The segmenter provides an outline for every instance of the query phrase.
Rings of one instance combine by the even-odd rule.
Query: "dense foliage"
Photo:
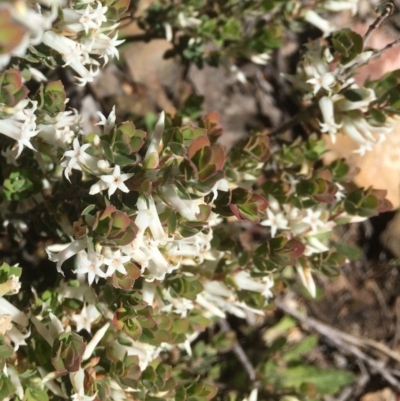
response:
[[[85,129],[80,111],[69,107],[63,74],[73,72],[77,86],[93,82],[103,66],[118,57],[118,21],[134,17],[136,5],[126,0],[18,0],[0,3],[0,108],[2,263],[0,270],[0,398],[26,401],[41,400],[235,400],[244,399],[317,400],[320,394],[333,394],[353,379],[351,372],[318,369],[304,362],[302,356],[317,344],[313,335],[296,344],[284,339],[294,322],[286,317],[263,334],[267,347],[255,356],[254,376],[223,357],[238,344],[225,320],[229,315],[248,321],[250,330],[273,305],[274,295],[283,292],[299,279],[313,298],[318,294],[312,272],[334,275],[356,250],[332,238],[336,225],[359,221],[391,208],[383,190],[350,188],[346,160],[337,160],[326,166],[321,161],[326,148],[322,135],[347,135],[359,145],[361,155],[383,140],[395,123],[400,101],[396,74],[360,88],[352,79],[357,68],[375,56],[378,51],[366,50],[361,36],[347,28],[332,34],[330,41],[322,38],[306,44],[295,74],[285,77],[300,107],[292,126],[301,121],[308,134],[288,143],[278,137],[282,130],[252,132],[228,153],[217,140],[224,133],[215,112],[191,122],[162,111],[151,133],[137,128],[134,121],[116,121],[115,109],[105,115],[99,109],[98,120]],[[166,56],[179,56],[184,63],[223,65],[241,80],[239,60],[265,65],[287,29],[300,32],[308,22],[331,33],[323,13],[357,9],[357,1],[225,1],[185,0],[158,2],[137,19],[145,34],[127,41],[167,37],[174,47]],[[236,383],[218,386],[228,371],[238,371]],[[379,10],[389,14],[390,5]]]

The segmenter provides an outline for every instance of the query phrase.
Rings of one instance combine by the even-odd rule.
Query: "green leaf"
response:
[[[351,245],[344,243],[338,243],[334,245],[338,252],[346,256],[350,261],[359,260],[362,256],[362,251],[359,247]]]
[[[289,367],[283,371],[282,380],[284,386],[291,387],[300,388],[301,385],[309,383],[315,385],[318,392],[322,395],[332,395],[338,392],[343,387],[353,382],[355,377],[353,373],[350,372],[332,369],[323,369],[312,366],[300,365],[301,366]]]
[[[353,60],[354,58],[362,52],[363,46],[363,40],[361,36],[347,27],[333,34],[332,44],[336,51],[342,56],[341,63],[346,64]]]

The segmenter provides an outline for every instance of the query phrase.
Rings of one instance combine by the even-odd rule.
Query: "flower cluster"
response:
[[[312,92],[312,99],[317,99],[322,117],[319,126],[320,132],[329,135],[332,142],[336,141],[337,134],[342,133],[350,137],[359,147],[355,152],[362,155],[371,150],[374,145],[384,140],[387,133],[391,131],[395,125],[397,120],[392,112],[385,110],[386,105],[379,103],[374,88],[361,88],[355,83],[351,73],[354,67],[367,62],[373,55],[372,51],[361,51],[349,59],[344,59],[342,65],[338,68],[334,68],[337,62],[334,58],[330,49],[321,42],[321,39],[306,45],[306,52],[298,66],[297,77],[287,77],[292,82],[301,90],[307,93]],[[346,40],[361,41],[362,47],[362,39],[354,33],[347,33]]]

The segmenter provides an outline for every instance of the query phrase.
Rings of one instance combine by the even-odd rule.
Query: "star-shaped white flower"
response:
[[[269,226],[271,230],[271,237],[275,237],[276,234],[278,229],[288,229],[288,221],[284,214],[282,212],[278,212],[274,213],[269,207],[267,210],[267,217],[269,218],[261,222],[261,225],[265,226]]]
[[[101,314],[94,305],[90,304],[87,307],[85,303],[80,314],[72,314],[71,319],[75,322],[76,326],[76,331],[79,332],[84,329],[90,333],[91,331],[91,327],[92,323],[99,319],[101,316]]]
[[[129,192],[129,188],[123,183],[134,175],[133,173],[121,174],[120,167],[119,165],[115,165],[112,175],[104,175],[100,176],[100,180],[90,188],[90,194],[93,195],[102,191],[108,188],[108,193],[109,197],[118,189],[124,192]]]
[[[127,272],[124,266],[124,264],[130,261],[131,260],[131,256],[122,256],[120,250],[116,250],[113,254],[111,259],[107,259],[106,258],[105,263],[108,267],[106,274],[107,278],[114,274],[115,271],[119,271],[122,274],[127,274]]]
[[[313,233],[318,232],[318,227],[322,227],[326,224],[325,222],[321,220],[322,214],[321,210],[315,210],[315,211],[311,208],[307,209],[306,210],[306,215],[302,220],[302,222],[308,225]]]

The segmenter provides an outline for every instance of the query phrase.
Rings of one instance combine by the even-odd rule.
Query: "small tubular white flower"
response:
[[[337,0],[328,0],[323,3],[323,7],[327,10],[337,12],[347,10],[351,10],[353,16],[354,15],[355,15],[357,11],[358,7],[358,1],[360,0],[343,0],[345,1]]]
[[[256,64],[261,65],[266,65],[271,58],[269,54],[267,53],[262,53],[260,54],[252,55],[250,58],[251,61]]]
[[[144,158],[144,163],[148,162],[150,158],[155,158],[154,165],[152,162],[152,168],[158,168],[159,158],[158,149],[161,142],[165,124],[165,113],[161,112],[159,119],[156,124],[154,131],[151,137],[151,140]]]
[[[260,293],[267,299],[272,298],[273,294],[272,295],[271,289],[274,284],[272,277],[264,277],[261,282],[257,281],[255,278],[251,277],[247,271],[239,271],[241,272],[233,273],[232,277],[236,285],[242,290],[246,290]]]
[[[243,399],[243,401],[257,401],[258,399],[258,389],[256,388],[254,388],[251,392],[248,398]]]
[[[258,314],[263,315],[262,311],[249,307],[246,303],[238,301],[237,297],[233,291],[228,288],[225,284],[219,281],[209,281],[203,285],[204,291],[197,295],[196,303],[203,307],[207,311],[206,316],[211,317],[216,316],[222,318],[226,318],[226,312],[243,319],[248,319],[250,314]]]
[[[84,353],[82,357],[83,362],[84,361],[90,358],[96,347],[100,342],[102,340],[111,324],[110,322],[107,322],[101,329],[97,330],[97,331],[93,337],[87,345]]]
[[[92,396],[86,396],[85,394],[84,383],[84,371],[81,367],[77,372],[70,373],[69,375],[71,383],[75,392],[71,397],[71,401],[91,401],[95,399],[97,393]]]
[[[152,236],[155,241],[161,241],[167,238],[166,234],[160,220],[158,211],[157,211],[153,197],[151,196],[145,199],[144,197],[139,197],[136,205],[138,210],[135,221],[136,226],[142,231],[144,231],[148,228],[150,229]]]
[[[25,146],[33,150],[35,150],[30,140],[38,134],[39,130],[36,130],[36,117],[34,113],[37,107],[37,101],[31,101],[32,107],[30,108],[26,108],[30,101],[28,100],[23,100],[14,107],[7,111],[12,113],[9,118],[0,119],[0,133],[1,133],[17,141],[18,150],[17,153],[17,157],[19,157],[24,147]]]
[[[334,100],[335,100],[335,107],[338,111],[342,111],[359,110],[363,112],[367,112],[369,107],[370,103],[376,100],[376,95],[374,90],[370,88],[363,88],[362,92],[366,95],[362,100],[354,101],[349,100],[342,95],[337,95]]]
[[[335,123],[334,106],[333,102],[330,97],[324,96],[318,102],[320,107],[324,122],[323,123],[319,122],[321,128],[321,132],[329,134],[333,143],[337,142],[336,141],[336,135],[338,130],[343,125]]]
[[[310,9],[305,12],[304,17],[305,20],[312,25],[313,25],[319,29],[325,34],[323,35],[327,35],[329,34],[335,30],[333,26],[330,22],[325,19],[324,19],[313,10]]]
[[[161,350],[161,348],[145,343],[140,342],[131,340],[128,336],[122,335],[121,336],[123,340],[123,345],[117,341],[114,341],[109,345],[111,349],[111,353],[118,359],[123,359],[125,355],[128,356],[137,356],[139,360],[139,366],[142,371],[146,369],[146,368],[153,360],[157,358]]]
[[[58,272],[64,275],[61,269],[61,265],[68,259],[76,254],[86,248],[87,244],[86,238],[85,240],[76,240],[71,243],[66,245],[62,245],[63,249],[57,253],[52,250],[60,248],[59,244],[47,247],[46,250],[50,261],[57,262],[57,268],[56,266]]]
[[[359,145],[359,149],[354,152],[359,154],[364,155],[366,151],[370,151],[375,144],[378,143],[378,139],[373,135],[374,129],[364,118],[358,119],[352,119],[344,116],[343,121],[343,132]]]
[[[97,114],[98,114],[100,118],[100,122],[99,122],[95,125],[103,125],[104,127],[104,135],[108,135],[115,126],[116,118],[115,110],[115,106],[113,106],[112,110],[107,118],[100,112],[98,110]]]
[[[312,254],[321,253],[329,251],[329,247],[328,247],[320,241],[317,237],[313,236],[306,236],[305,238],[307,243],[306,246],[304,253],[305,256],[309,256]]]
[[[104,175],[100,176],[100,180],[95,184],[91,186],[89,193],[93,195],[102,191],[103,190],[108,189],[108,193],[109,197],[118,189],[124,192],[129,192],[129,190],[123,182],[130,178],[134,175],[133,173],[121,174],[120,165],[115,165],[112,175]]]
[[[171,184],[159,188],[160,192],[165,199],[171,206],[173,208],[185,218],[188,220],[197,220],[197,216],[200,212],[198,201],[196,200],[183,199],[179,197],[177,187]]]
[[[304,286],[308,291],[313,298],[317,297],[316,296],[316,286],[313,278],[311,272],[310,268],[306,267],[298,266],[295,267],[297,271]]]
[[[171,25],[172,24],[166,23],[163,24],[165,31],[165,37],[168,42],[172,42],[173,37],[173,33]]]
[[[29,321],[25,314],[17,308],[4,298],[0,296],[0,315],[10,315],[12,319],[12,321],[24,327],[28,326]]]
[[[194,17],[198,14],[194,12],[193,16],[188,17],[187,18],[183,12],[179,12],[178,15],[178,21],[179,25],[183,28],[189,27],[193,27],[197,26],[201,24],[201,20]]]
[[[179,267],[179,265],[173,265],[169,263],[161,252],[156,244],[152,243],[146,247],[143,246],[142,249],[146,254],[148,258],[148,263],[146,267],[145,277],[146,281],[151,282],[155,280],[165,280],[165,275],[170,273]],[[132,257],[135,258],[135,255]]]
[[[9,377],[11,382],[14,386],[16,395],[22,400],[24,397],[24,390],[20,380],[19,375],[14,368],[8,365],[7,368]]]
[[[78,79],[81,83],[83,85],[89,82],[93,82],[94,77],[98,75],[99,69],[93,70],[92,65],[98,64],[97,62],[89,57],[89,50],[84,45],[62,35],[60,35],[52,31],[46,31],[43,36],[43,43],[61,54],[66,64],[64,65],[68,65],[78,73],[80,77]],[[85,64],[90,64],[90,68],[86,69]]]

